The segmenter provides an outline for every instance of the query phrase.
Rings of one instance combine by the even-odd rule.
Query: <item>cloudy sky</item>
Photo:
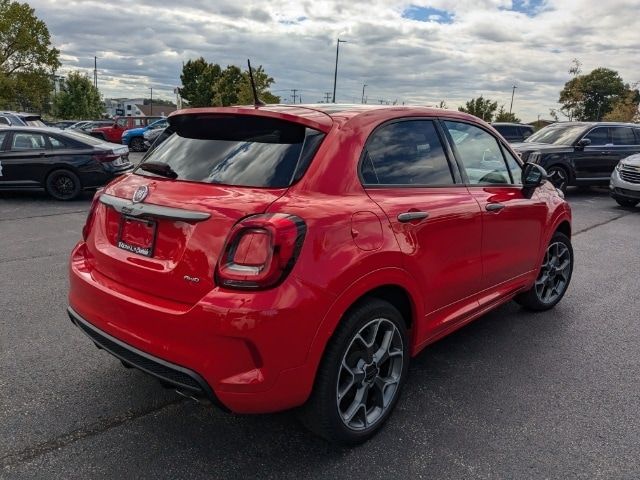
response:
[[[183,0],[175,2],[107,0],[26,0],[47,24],[62,55],[63,70],[93,69],[93,56],[98,55],[99,85],[103,96],[148,96],[150,86],[156,96],[170,99],[178,82],[183,61],[201,56],[214,63],[244,66],[249,56],[254,65],[261,64],[277,82],[271,89],[289,103],[294,87],[305,103],[316,102],[333,89],[336,38],[349,41],[341,45],[337,95],[338,102],[360,102],[363,84],[370,104],[381,100],[435,105],[442,99],[452,109],[481,94],[509,107],[513,84],[517,86],[513,111],[526,121],[549,117],[549,109],[557,107],[558,94],[567,78],[571,59],[580,58],[585,72],[602,65],[619,71],[626,83],[640,81],[640,35],[638,27],[639,0],[415,0],[408,2],[385,0],[354,1],[288,0]]]

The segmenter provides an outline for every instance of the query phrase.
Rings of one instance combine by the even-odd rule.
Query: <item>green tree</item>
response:
[[[522,121],[513,113],[505,111],[504,104],[499,108],[498,112],[493,121],[498,122],[504,122],[519,123]]]
[[[626,98],[633,97],[633,92],[616,71],[601,67],[595,69],[588,74],[580,74],[579,62],[573,60],[577,65],[569,70],[575,76],[566,83],[559,96],[560,110],[570,120],[597,121],[607,116],[617,104],[624,103]]]
[[[479,97],[467,101],[465,107],[459,107],[458,111],[465,112],[480,118],[487,122],[491,122],[498,105],[497,102],[493,102],[488,99],[484,99],[482,95]]]
[[[221,69],[219,65],[207,62],[203,57],[194,60],[190,60],[183,66],[183,70],[181,76],[182,88],[180,88],[180,95],[184,99],[193,107],[202,107],[214,105],[215,93],[215,86],[221,75]]]
[[[267,74],[266,73],[261,65],[256,68],[252,68],[257,94],[260,100],[267,104],[280,103],[280,97],[272,94],[269,89],[273,83],[275,83],[274,79]],[[243,73],[243,80],[240,86],[239,96],[238,100],[240,104],[253,104],[254,102],[253,93],[248,70]]]
[[[607,121],[630,122],[640,122],[640,116],[639,108],[640,100],[640,92],[635,88],[629,87],[627,84],[625,94],[620,97],[612,107],[611,111],[604,115],[603,120]]]
[[[56,95],[54,103],[54,111],[57,117],[65,119],[84,119],[99,118],[102,114],[103,107],[99,92],[93,84],[86,74],[77,71],[70,73],[61,85],[61,91]]]
[[[0,0],[0,106],[7,106],[11,108],[33,108],[42,109],[46,106],[51,87],[51,75],[60,66],[59,57],[59,51],[52,46],[49,32],[46,24],[35,16],[35,11],[26,3],[20,3],[16,1]]]
[[[238,67],[234,65],[229,65],[222,72],[216,86],[215,104],[219,106],[227,106],[240,104],[239,99],[242,83],[244,79],[242,70]]]

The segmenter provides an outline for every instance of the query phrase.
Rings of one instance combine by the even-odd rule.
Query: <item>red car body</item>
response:
[[[163,117],[138,117],[130,116],[128,117],[115,117],[112,125],[94,128],[90,131],[90,135],[100,138],[112,143],[122,143],[122,135],[126,130],[144,127]]]
[[[86,238],[75,246],[70,261],[70,314],[75,324],[126,362],[133,350],[131,363],[174,385],[183,385],[170,375],[184,370],[210,398],[235,413],[271,412],[299,406],[308,399],[326,346],[347,310],[364,296],[374,294],[395,304],[405,317],[410,331],[410,355],[533,286],[551,236],[558,230],[570,236],[571,209],[548,181],[527,195],[520,186],[472,186],[463,184],[434,188],[363,187],[358,168],[363,148],[372,132],[385,122],[410,118],[463,121],[491,133],[510,152],[510,148],[489,125],[465,113],[418,107],[330,107],[244,107],[183,110],[173,114],[169,121],[192,115],[226,115],[271,118],[298,123],[326,134],[304,176],[287,188],[250,188],[180,181],[134,173],[118,179],[96,195],[84,232]],[[223,284],[225,246],[239,222],[255,214],[284,214],[302,219],[307,229],[294,265],[279,284],[259,290],[236,289]],[[137,208],[131,200],[141,186],[147,192],[144,205],[200,213],[204,219],[172,219],[159,215],[154,257],[141,256],[116,246],[121,215]],[[399,213],[429,211],[428,221],[398,222]],[[485,211],[485,205],[499,202],[507,207],[498,213]],[[166,366],[170,371],[138,362],[143,357]]]

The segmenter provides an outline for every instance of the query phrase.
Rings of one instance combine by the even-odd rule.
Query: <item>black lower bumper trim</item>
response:
[[[640,200],[640,190],[632,190],[615,187],[611,192],[611,196],[615,198],[616,197],[627,199]]]
[[[189,369],[166,361],[139,350],[111,336],[89,323],[69,306],[68,314],[72,322],[82,331],[97,345],[122,361],[129,365],[155,377],[162,382],[192,395],[206,398],[225,411],[229,411],[219,400],[207,382],[197,373]]]

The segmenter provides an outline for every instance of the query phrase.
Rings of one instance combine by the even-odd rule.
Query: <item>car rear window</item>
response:
[[[76,131],[70,130],[65,130],[64,135],[73,139],[74,140],[79,141],[85,144],[94,145],[98,145],[106,143],[104,140]]]
[[[166,164],[176,173],[179,180],[238,186],[265,188],[287,188],[304,174],[324,137],[323,133],[296,123],[270,118],[241,115],[237,116],[209,116],[187,115],[172,120],[170,129],[176,132],[149,154],[143,161]],[[135,173],[146,176],[155,174],[137,168]]]

